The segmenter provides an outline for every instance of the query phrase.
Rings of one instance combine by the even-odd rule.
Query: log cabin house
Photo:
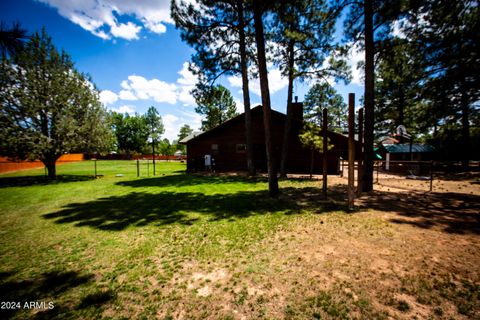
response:
[[[226,172],[231,171],[247,171],[246,158],[245,115],[243,113],[206,132],[193,134],[179,142],[187,145],[187,172],[194,172],[206,170],[205,157],[209,155],[213,162],[216,171]],[[303,103],[292,103],[293,114],[291,132],[289,139],[289,149],[287,163],[287,173],[306,173],[310,172],[311,159],[312,151],[300,143],[299,134],[303,125]],[[262,106],[260,105],[251,110],[252,118],[252,133],[254,161],[257,172],[266,172],[267,168],[266,150],[264,136],[263,113]],[[328,130],[327,135],[334,147],[328,153],[328,174],[335,174],[339,172],[339,158],[348,159],[348,137]],[[286,115],[275,110],[271,110],[272,141],[277,169],[279,168]],[[314,163],[313,173],[322,173],[322,153],[313,151]]]

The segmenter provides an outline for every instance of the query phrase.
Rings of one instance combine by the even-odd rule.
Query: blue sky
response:
[[[162,117],[166,130],[163,136],[171,140],[175,139],[181,126],[187,124],[197,130],[200,126],[201,117],[194,112],[195,104],[189,92],[194,86],[196,79],[187,69],[187,64],[192,53],[192,49],[182,42],[178,33],[170,19],[169,6],[170,0],[32,0],[1,0],[0,5],[0,20],[8,24],[18,20],[31,34],[44,26],[58,48],[63,49],[71,55],[77,69],[91,75],[93,81],[101,92],[101,99],[107,109],[123,112],[145,113],[149,106],[155,106]],[[287,81],[272,67],[269,74],[272,108],[285,113]],[[336,84],[335,87],[347,102],[348,92],[355,92],[358,101],[363,91],[359,71],[353,68],[354,79],[350,85]],[[220,82],[230,89],[237,102],[237,108],[242,111],[242,97],[239,78],[225,77]],[[252,81],[251,98],[253,106],[261,102],[258,81]],[[301,102],[308,89],[308,84],[296,83],[295,92]],[[362,55],[358,52],[352,55],[351,64],[355,65]]]

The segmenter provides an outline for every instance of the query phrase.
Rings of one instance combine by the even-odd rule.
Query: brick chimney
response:
[[[292,115],[292,119],[295,120],[302,122],[303,122],[303,102],[298,102],[298,98],[299,97],[295,96],[295,103],[294,101],[291,105]]]

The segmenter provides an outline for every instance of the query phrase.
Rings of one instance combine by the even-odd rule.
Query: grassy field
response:
[[[331,179],[329,201],[321,200],[321,181],[291,179],[280,182],[282,193],[278,199],[268,198],[265,178],[251,179],[239,176],[205,176],[184,174],[184,164],[174,162],[158,164],[156,177],[136,177],[135,161],[98,161],[98,172],[103,177],[93,180],[93,165],[90,161],[60,165],[58,169],[59,179],[54,182],[45,181],[42,170],[34,170],[0,176],[0,318],[37,319],[73,318],[156,319],[424,319],[480,319],[480,197],[476,194],[401,193],[382,189],[358,201],[358,211],[345,213],[344,187],[339,180]],[[37,302],[37,308],[30,307],[24,303]]]

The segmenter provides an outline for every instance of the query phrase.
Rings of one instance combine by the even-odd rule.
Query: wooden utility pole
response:
[[[327,199],[327,168],[328,164],[327,160],[328,144],[327,132],[328,120],[327,118],[328,112],[326,108],[324,108],[323,111],[323,125],[322,129],[323,135],[323,195],[324,199]]]
[[[358,112],[358,128],[359,126],[358,135],[358,141],[360,144],[360,153],[358,157],[357,181],[357,195],[360,196],[362,192],[362,183],[363,167],[363,163],[362,159],[363,155],[363,108],[360,108]]]
[[[355,157],[354,153],[355,151],[354,128],[354,124],[355,114],[354,110],[355,98],[355,94],[350,92],[349,97],[349,103],[348,126],[348,186],[348,209],[353,211],[354,207],[354,163]]]

